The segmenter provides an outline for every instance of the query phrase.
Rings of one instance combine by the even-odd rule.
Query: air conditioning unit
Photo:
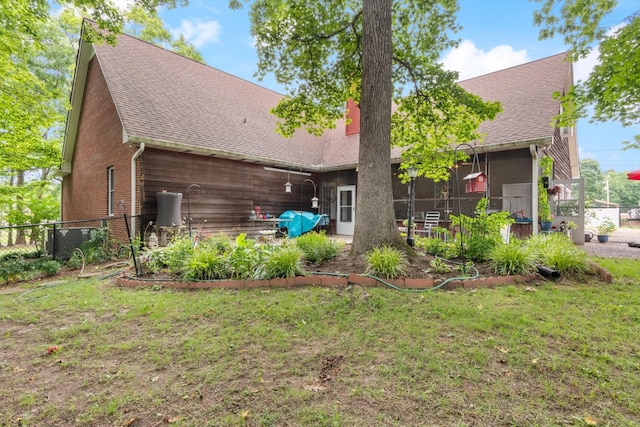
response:
[[[567,137],[572,136],[573,132],[573,127],[562,127],[561,130],[561,136],[563,137]]]

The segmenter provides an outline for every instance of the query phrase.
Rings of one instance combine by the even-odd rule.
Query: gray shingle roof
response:
[[[301,163],[311,165],[320,164],[323,152],[323,138],[316,138],[303,132],[290,139],[283,138],[275,132],[276,118],[268,112],[281,99],[282,95],[231,75],[129,36],[119,36],[117,46],[99,45],[94,46],[103,73],[126,132],[130,138],[160,142],[164,141],[184,147],[229,154],[233,153],[235,157],[244,157],[276,162]]]
[[[480,131],[486,133],[484,144],[493,145],[514,142],[521,142],[553,137],[554,131],[552,124],[553,117],[559,113],[560,103],[552,98],[555,91],[562,92],[568,83],[572,83],[571,64],[565,61],[567,55],[563,53],[542,59],[463,81],[459,83],[464,89],[481,97],[487,101],[498,101],[502,104],[503,112],[498,115],[495,120],[481,124]]]
[[[261,161],[265,163],[303,165],[325,169],[333,169],[357,164],[359,135],[346,136],[342,122],[333,130],[328,131],[321,137],[315,137],[300,130],[294,138],[283,138],[275,132],[276,118],[268,112],[282,98],[281,94],[126,35],[121,35],[117,46],[95,45],[95,51],[127,135],[133,140],[167,143],[177,149],[211,152],[223,156]],[[562,91],[571,75],[571,65],[565,62],[565,54],[557,55],[464,81],[460,83],[465,89],[487,100],[501,101],[504,111],[492,122],[484,122],[480,129],[487,134],[483,145],[490,145],[522,142],[551,137],[554,131],[550,121],[559,112],[559,103],[551,98],[554,91]]]

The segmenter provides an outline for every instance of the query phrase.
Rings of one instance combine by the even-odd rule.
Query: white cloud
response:
[[[458,47],[452,50],[444,57],[443,62],[445,69],[458,71],[460,80],[463,80],[525,63],[530,61],[527,54],[526,50],[514,50],[510,45],[499,45],[486,52],[476,47],[472,41],[468,40],[463,40]]]
[[[133,5],[134,4],[134,0],[111,0],[112,3],[121,10],[123,11],[129,9],[129,7]]]
[[[574,63],[573,67],[574,75],[574,82],[583,81],[587,79],[595,66],[599,64],[599,52],[597,49],[593,49],[585,58],[581,59]]]
[[[599,48],[595,47],[585,58],[581,59],[574,63],[574,82],[583,81],[587,79],[595,66],[599,64]],[[611,36],[613,34],[619,29],[627,24],[623,23],[613,27],[607,31],[607,36]]]
[[[171,30],[175,37],[177,37],[181,34],[183,34],[186,40],[193,44],[197,48],[198,48],[208,43],[218,43],[220,39],[221,26],[219,22],[214,20],[208,21],[203,21],[197,20],[193,21],[187,20],[182,20],[179,29]]]

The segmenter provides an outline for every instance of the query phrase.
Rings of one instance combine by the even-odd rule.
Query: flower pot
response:
[[[608,242],[609,236],[607,235],[597,235],[597,238],[600,243],[604,243]]]
[[[550,231],[552,226],[552,222],[542,221],[540,222],[541,230],[544,231]]]
[[[590,242],[593,237],[593,233],[589,232],[585,232],[584,235],[585,242]]]

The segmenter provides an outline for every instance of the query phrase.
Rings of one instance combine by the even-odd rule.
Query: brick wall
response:
[[[115,203],[114,213],[117,217],[123,214],[117,204],[117,200],[124,200],[127,205],[127,214],[130,215],[131,193],[130,188],[131,158],[137,148],[122,143],[122,126],[104,78],[95,56],[89,64],[86,85],[73,158],[71,173],[63,178],[62,187],[62,221],[108,217],[108,167],[114,167],[115,175]],[[119,240],[126,240],[126,232],[123,222],[115,221],[120,225],[112,228],[112,236]]]

